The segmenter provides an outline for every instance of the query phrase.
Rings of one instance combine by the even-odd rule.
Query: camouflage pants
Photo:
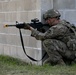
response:
[[[68,50],[68,49],[65,43],[62,42],[58,40],[54,39],[48,39],[43,41],[43,46],[45,49],[49,57],[46,61],[47,62],[54,63],[58,63],[58,62],[62,64],[63,64],[64,60],[63,62],[63,57],[67,58],[70,59],[68,58],[73,58],[75,56],[72,56],[72,52]]]

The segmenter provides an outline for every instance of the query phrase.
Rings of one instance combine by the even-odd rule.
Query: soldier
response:
[[[74,34],[75,33],[71,30],[71,26],[70,23],[64,20],[60,20],[60,18],[61,14],[59,13],[60,12],[54,9],[51,9],[49,10],[44,14],[43,13],[43,18],[47,24],[48,23],[51,27],[44,33],[42,33],[38,31],[32,27],[31,26],[27,26],[28,29],[31,30],[31,36],[36,38],[38,40],[44,41],[42,43],[44,48],[46,51],[49,57],[44,61],[44,65],[46,63],[48,63],[52,65],[60,64],[61,65],[65,65],[66,60],[69,61],[73,61],[75,58],[76,53],[75,55],[76,46],[76,40],[72,40],[75,41],[75,42],[74,46],[73,44],[71,45],[71,43],[70,45],[71,41],[69,41],[72,37]],[[73,46],[71,47],[69,46]]]
[[[65,60],[64,62],[65,58],[69,61],[69,60],[72,61],[75,57],[75,53],[74,55],[75,51],[74,53],[73,51],[68,49],[67,44],[67,43],[70,39],[70,37],[69,39],[70,35],[74,35],[73,32],[66,26],[70,23],[68,22],[67,22],[64,20],[60,20],[60,18],[61,14],[59,13],[60,12],[54,9],[51,9],[47,11],[43,16],[44,20],[50,25],[52,26],[48,29],[50,30],[48,30],[44,33],[42,33],[31,27],[30,28],[30,29],[32,33],[30,34],[38,40],[42,40],[43,42],[43,46],[45,49],[49,57],[47,57],[49,58],[45,60],[44,63],[50,63],[52,65],[58,64],[65,65]],[[76,44],[75,47],[76,49]]]

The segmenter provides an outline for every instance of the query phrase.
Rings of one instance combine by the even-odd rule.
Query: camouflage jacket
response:
[[[70,38],[73,34],[71,31],[65,24],[67,24],[65,20],[61,20],[63,21],[59,21],[61,22],[59,23],[58,24],[53,26],[48,29],[50,30],[48,30],[44,33],[42,33],[38,31],[35,29],[32,30],[31,36],[35,37],[37,40],[42,40],[51,39],[55,39],[60,40],[66,43],[69,39],[69,36]]]

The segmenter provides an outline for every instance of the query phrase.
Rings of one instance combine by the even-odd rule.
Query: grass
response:
[[[59,65],[55,66],[50,66],[48,65],[40,66],[28,64],[18,59],[7,56],[0,55],[0,75],[76,75],[76,64],[68,66],[57,66]]]

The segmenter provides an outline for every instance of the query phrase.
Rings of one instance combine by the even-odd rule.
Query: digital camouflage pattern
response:
[[[38,40],[42,40],[43,42],[43,47],[44,47],[46,51],[49,56],[49,58],[44,62],[47,63],[45,62],[50,62],[52,64],[64,64],[65,60],[64,61],[65,57],[67,61],[68,60],[73,61],[75,58],[76,53],[75,55],[76,49],[76,41],[74,32],[66,25],[71,25],[69,23],[64,20],[61,21],[61,22],[56,25],[53,26],[48,29],[50,30],[48,30],[44,33],[42,33],[38,31],[35,29],[33,29],[31,35],[37,39]],[[73,38],[74,35],[74,40]]]

